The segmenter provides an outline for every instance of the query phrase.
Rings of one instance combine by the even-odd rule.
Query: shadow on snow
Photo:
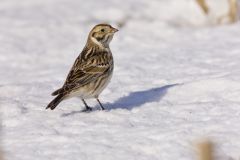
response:
[[[128,95],[120,98],[114,102],[112,103],[104,103],[103,106],[105,106],[106,110],[119,109],[119,108],[124,109],[130,110],[136,107],[140,107],[140,106],[145,104],[149,102],[156,102],[162,99],[163,96],[165,96],[169,88],[173,87],[180,84],[170,84],[172,85],[167,85],[160,87],[150,89],[142,91],[138,91],[132,92]],[[64,117],[80,113],[82,113],[82,111],[71,111],[73,112],[63,114],[62,117]],[[95,106],[94,108],[99,108],[99,106]]]
[[[114,102],[112,103],[106,103],[103,105],[107,107],[107,110],[117,109],[119,108],[131,110],[132,108],[139,107],[149,102],[156,102],[162,99],[162,97],[166,94],[168,89],[177,85],[179,84],[171,84],[173,85],[168,85],[160,87],[149,89],[148,90],[132,92],[128,95],[120,98]]]

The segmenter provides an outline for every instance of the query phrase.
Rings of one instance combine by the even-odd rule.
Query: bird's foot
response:
[[[93,109],[91,107],[87,106],[83,111],[82,109],[82,112],[86,112],[87,113],[92,111]]]

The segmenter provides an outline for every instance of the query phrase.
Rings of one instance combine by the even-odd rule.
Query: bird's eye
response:
[[[106,29],[101,29],[101,32],[104,32],[105,30]]]

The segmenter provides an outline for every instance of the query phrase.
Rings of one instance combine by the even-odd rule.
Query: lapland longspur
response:
[[[89,111],[93,109],[87,105],[85,99],[94,98],[97,100],[102,110],[105,110],[98,97],[109,82],[112,76],[114,66],[113,57],[109,45],[112,39],[114,34],[119,30],[115,28],[108,24],[98,24],[91,30],[88,37],[87,42],[82,52],[77,58],[70,71],[63,86],[59,89],[53,92],[52,95],[56,97],[47,105],[46,109],[50,108],[52,110],[56,108],[59,103],[63,100],[73,97],[79,97],[83,102],[86,108],[85,111]]]

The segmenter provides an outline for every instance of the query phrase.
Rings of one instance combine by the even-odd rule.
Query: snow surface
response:
[[[221,160],[238,160],[240,156],[240,31],[240,24],[216,26],[209,25],[209,19],[205,17],[193,0],[131,0],[125,1],[109,0],[101,1],[87,0],[43,0],[39,1],[29,0],[0,0],[0,7],[0,97],[0,112],[2,123],[2,147],[5,153],[5,159],[14,160],[110,160],[136,159],[141,160],[191,160],[196,159],[195,142],[202,138],[209,138],[216,143],[216,156]],[[87,102],[96,108],[92,113],[80,113],[83,106],[79,99],[71,99],[63,102],[53,111],[44,109],[52,99],[50,93],[62,85],[71,66],[85,44],[88,32],[96,24],[102,22],[109,22],[114,26],[121,25],[120,31],[116,34],[110,46],[115,58],[115,69],[113,78],[110,84],[100,96],[108,110],[100,111],[94,99]]]

